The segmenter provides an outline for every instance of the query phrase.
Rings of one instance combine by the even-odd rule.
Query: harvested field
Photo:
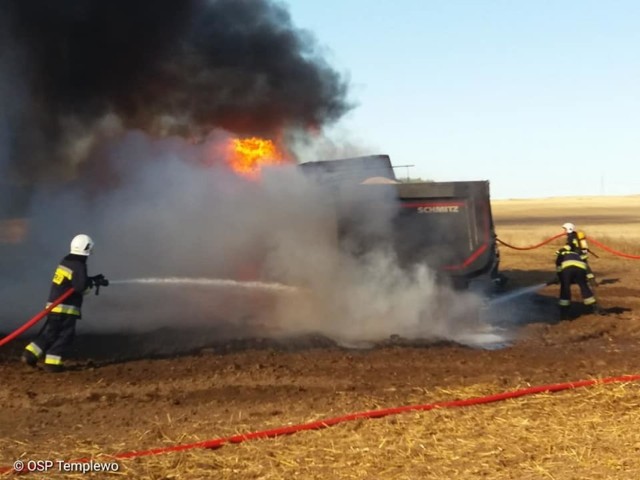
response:
[[[89,457],[108,462],[108,455],[192,443],[237,434],[315,421],[362,411],[469,398],[539,385],[640,374],[640,260],[624,259],[594,248],[599,257],[590,261],[600,281],[597,294],[608,316],[582,315],[577,305],[575,319],[559,322],[554,306],[558,287],[547,287],[506,307],[518,320],[519,336],[509,348],[481,350],[450,344],[425,345],[392,343],[369,349],[346,349],[322,338],[300,338],[295,343],[262,339],[230,340],[169,357],[124,355],[145,338],[126,339],[113,335],[79,337],[72,370],[54,376],[22,365],[18,360],[24,338],[0,349],[0,408],[0,466],[11,466],[15,460],[70,460]],[[640,468],[640,382],[623,382],[534,395],[484,405],[399,414],[377,419],[352,421],[324,429],[230,445],[215,450],[197,449],[118,461],[120,477],[142,479],[280,479],[284,478],[333,479],[638,479]],[[533,245],[561,231],[560,225],[568,220],[614,249],[640,254],[640,196],[628,197],[494,201],[493,207],[498,238],[518,246]],[[543,282],[553,276],[553,260],[558,241],[532,251],[502,250],[502,271],[510,278],[506,291]],[[106,478],[109,474],[60,472],[54,467],[45,478]],[[175,342],[171,334],[154,338],[154,342]],[[43,478],[42,474],[29,474],[23,478]]]

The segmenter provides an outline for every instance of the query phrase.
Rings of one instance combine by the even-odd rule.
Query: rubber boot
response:
[[[30,351],[26,350],[22,352],[21,360],[22,362],[29,366],[34,367],[36,366],[38,361],[38,357],[33,353]]]

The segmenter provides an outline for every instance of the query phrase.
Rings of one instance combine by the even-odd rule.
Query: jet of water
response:
[[[528,294],[535,292],[548,285],[548,283],[543,283],[527,287],[524,287],[500,296],[489,301],[489,305],[492,306],[503,303]]]
[[[110,281],[110,285],[119,284],[135,284],[158,285],[193,285],[217,287],[238,288],[257,290],[262,290],[288,292],[292,293],[300,290],[296,287],[290,286],[274,282],[246,281],[240,281],[229,279],[201,278],[179,277],[150,277],[144,278],[123,279]]]

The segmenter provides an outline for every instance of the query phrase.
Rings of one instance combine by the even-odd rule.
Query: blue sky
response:
[[[413,164],[409,175],[439,181],[464,180],[490,180],[493,198],[518,198],[575,195],[611,195],[640,194],[640,23],[640,0],[475,0],[377,0],[285,0],[295,25],[313,33],[332,66],[350,77],[352,99],[358,106],[336,125],[372,153],[388,153],[395,165]],[[398,169],[398,174],[406,176],[406,169]]]

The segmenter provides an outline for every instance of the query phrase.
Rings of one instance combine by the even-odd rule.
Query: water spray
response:
[[[492,350],[508,347],[511,343],[512,338],[508,331],[495,326],[487,326],[487,331],[483,331],[466,333],[454,339],[456,342],[476,348],[480,348]],[[550,281],[518,289],[489,300],[482,309],[481,316],[486,316],[491,315],[491,308],[496,306],[533,293],[547,286],[557,283],[556,279]]]
[[[192,285],[231,288],[240,288],[244,289],[274,291],[292,293],[298,292],[300,289],[296,287],[290,286],[275,282],[247,281],[240,281],[228,279],[202,278],[180,277],[150,277],[146,278],[123,279],[110,281],[111,286],[119,284],[123,285],[127,284],[154,285]]]
[[[529,294],[533,293],[551,284],[551,282],[546,282],[539,284],[535,285],[521,288],[509,293],[500,296],[489,301],[489,306],[493,306],[499,304],[510,301],[516,298]]]

